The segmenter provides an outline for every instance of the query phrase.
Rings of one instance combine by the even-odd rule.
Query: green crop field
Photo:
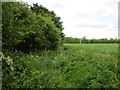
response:
[[[63,88],[114,88],[118,87],[117,71],[118,53],[118,45],[116,44],[64,44],[64,48],[63,50],[51,51],[43,51],[42,53],[36,52],[31,54],[15,53],[10,54],[9,51],[6,55],[9,53],[9,57],[5,59],[14,63],[11,63],[11,70],[13,72],[8,75],[10,76],[4,76],[3,79],[3,87],[14,87],[19,88],[17,87],[28,88],[44,88],[42,87],[49,88],[58,88],[56,87]],[[15,70],[16,66],[19,67],[17,71],[22,70],[21,73],[15,72]],[[23,66],[23,60],[26,64],[27,63],[26,67]]]

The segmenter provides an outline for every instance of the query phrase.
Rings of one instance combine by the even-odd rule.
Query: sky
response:
[[[91,39],[96,38],[94,39],[107,38],[118,38],[118,3],[120,0],[22,0],[23,2],[27,2],[29,5],[35,3],[39,3],[37,4],[42,5],[50,10],[55,12],[57,16],[61,17],[61,21],[63,21],[63,26],[64,28],[63,33],[68,37],[73,37],[80,38],[84,36],[86,36],[86,38]]]

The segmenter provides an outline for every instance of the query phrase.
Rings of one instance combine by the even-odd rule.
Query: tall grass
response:
[[[7,51],[5,54],[4,61],[4,62],[9,61],[9,58],[5,58],[5,57],[9,56],[12,60],[13,62],[11,65],[12,68],[13,66],[13,70],[9,68],[10,75],[9,73],[6,77],[6,70],[7,69],[3,68],[3,76],[4,74],[3,81],[3,86],[5,87],[9,87],[20,88],[18,87],[25,88],[58,88],[56,87],[63,88],[117,88],[118,86],[117,72],[118,54],[118,45],[116,44],[64,44],[64,49],[59,50],[55,51],[47,51],[37,52],[29,54],[17,53],[19,52],[13,53]],[[18,67],[19,67],[18,70],[14,69]],[[23,69],[21,71],[20,67],[21,68]]]

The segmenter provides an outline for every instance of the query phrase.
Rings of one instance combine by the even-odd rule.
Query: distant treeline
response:
[[[85,35],[83,38],[76,38],[68,37],[64,37],[63,43],[120,43],[120,39],[114,38],[116,39],[112,38],[108,39],[107,38],[95,39],[86,39]]]

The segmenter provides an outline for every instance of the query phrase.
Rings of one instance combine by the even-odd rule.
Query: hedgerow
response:
[[[62,42],[63,35],[62,33],[62,23],[58,20],[56,21],[61,23],[57,23],[58,25],[55,24],[53,20],[53,17],[48,14],[44,12],[45,15],[39,14],[37,14],[31,10],[27,4],[18,2],[3,2],[2,5],[2,11],[3,19],[2,17],[3,25],[3,32],[2,30],[3,36],[3,49],[18,50],[29,53],[29,52],[37,50],[43,50],[48,49],[46,50],[52,49],[54,50],[61,46]],[[58,27],[59,24],[61,27]],[[54,16],[55,18],[55,15]],[[57,19],[57,16],[56,17]]]

